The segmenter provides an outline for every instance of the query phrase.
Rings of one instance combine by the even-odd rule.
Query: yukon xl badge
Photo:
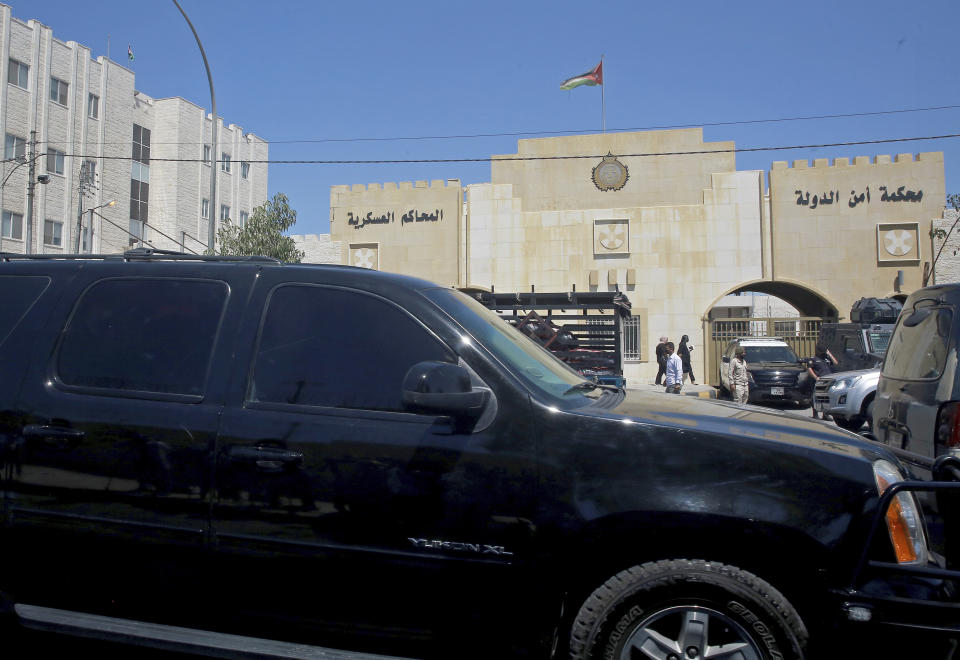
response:
[[[408,539],[415,548],[422,549],[432,549],[465,552],[483,555],[511,556],[514,554],[505,550],[504,546],[450,541],[443,540],[408,538]]]

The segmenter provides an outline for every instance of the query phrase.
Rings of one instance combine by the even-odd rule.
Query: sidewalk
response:
[[[709,385],[699,383],[695,385],[686,382],[681,390],[681,394],[689,396],[694,396],[702,398],[718,398],[718,394],[717,389]],[[642,383],[634,384],[628,383],[626,389],[631,390],[666,393],[664,387],[656,385],[652,383]]]

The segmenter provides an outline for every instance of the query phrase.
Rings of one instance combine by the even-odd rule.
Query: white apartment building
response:
[[[201,253],[206,249],[210,217],[244,223],[254,208],[267,200],[268,142],[218,118],[216,209],[209,209],[211,117],[201,107],[180,98],[154,99],[135,89],[135,72],[102,56],[92,61],[90,49],[73,41],[63,42],[53,37],[52,29],[32,19],[25,22],[13,17],[9,6],[0,4],[0,81],[0,132],[4,137],[4,151],[0,169],[0,251],[37,253],[118,252],[139,244],[165,249]],[[35,180],[32,211],[28,210],[29,176],[32,167]]]

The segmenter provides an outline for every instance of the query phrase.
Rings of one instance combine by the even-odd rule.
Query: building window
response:
[[[221,205],[220,210],[220,220],[225,221],[229,219],[231,210],[229,206],[225,205]]]
[[[239,221],[240,227],[245,227],[246,224],[249,216],[247,212],[241,211],[240,210],[239,217]]]
[[[18,240],[22,240],[23,224],[23,218],[22,214],[12,212],[4,210],[2,213],[2,230],[0,233],[3,237]]]
[[[130,219],[145,223],[148,221],[148,211],[149,183],[131,179],[130,208]]]
[[[88,95],[88,116],[93,119],[99,119],[99,96],[92,93]]]
[[[231,155],[225,152],[222,152],[221,157],[221,170],[226,173],[231,173]]]
[[[241,162],[241,174],[243,179],[248,179],[249,176],[250,164],[249,162]]]
[[[204,145],[203,150],[203,158],[204,164],[209,166],[211,163],[211,147],[208,145]]]
[[[24,89],[28,89],[28,84],[29,66],[17,60],[10,58],[8,68],[8,83],[13,84]]]
[[[142,222],[131,218],[128,223],[129,233],[130,235],[128,245],[131,247],[135,246],[142,241],[144,233],[144,227]]]
[[[132,157],[134,161],[149,165],[150,159],[150,130],[135,124],[133,126],[133,142]]]
[[[62,245],[62,233],[63,223],[50,220],[45,220],[44,225],[43,243],[48,246],[61,247]]]
[[[26,144],[26,139],[10,134],[6,134],[5,139],[4,159],[8,160],[25,158]]]
[[[209,199],[202,199],[201,210],[201,217],[206,220],[209,220],[210,215],[209,210]]]
[[[48,173],[64,174],[64,169],[65,153],[55,149],[48,149],[47,154],[47,158],[46,169]]]
[[[50,100],[65,106],[67,105],[69,84],[56,78],[52,77],[50,79]]]
[[[81,252],[90,252],[91,248],[90,241],[90,228],[86,227],[83,227],[81,233]]]
[[[623,319],[623,356],[624,360],[636,361],[641,359],[641,331],[640,316],[630,316]]]

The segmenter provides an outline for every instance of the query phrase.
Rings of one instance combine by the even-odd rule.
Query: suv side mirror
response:
[[[430,413],[451,415],[457,417],[478,418],[482,413],[489,394],[488,390],[472,388],[470,374],[464,367],[456,364],[434,361],[425,361],[413,365],[404,378],[402,386],[402,402],[406,408]]]

